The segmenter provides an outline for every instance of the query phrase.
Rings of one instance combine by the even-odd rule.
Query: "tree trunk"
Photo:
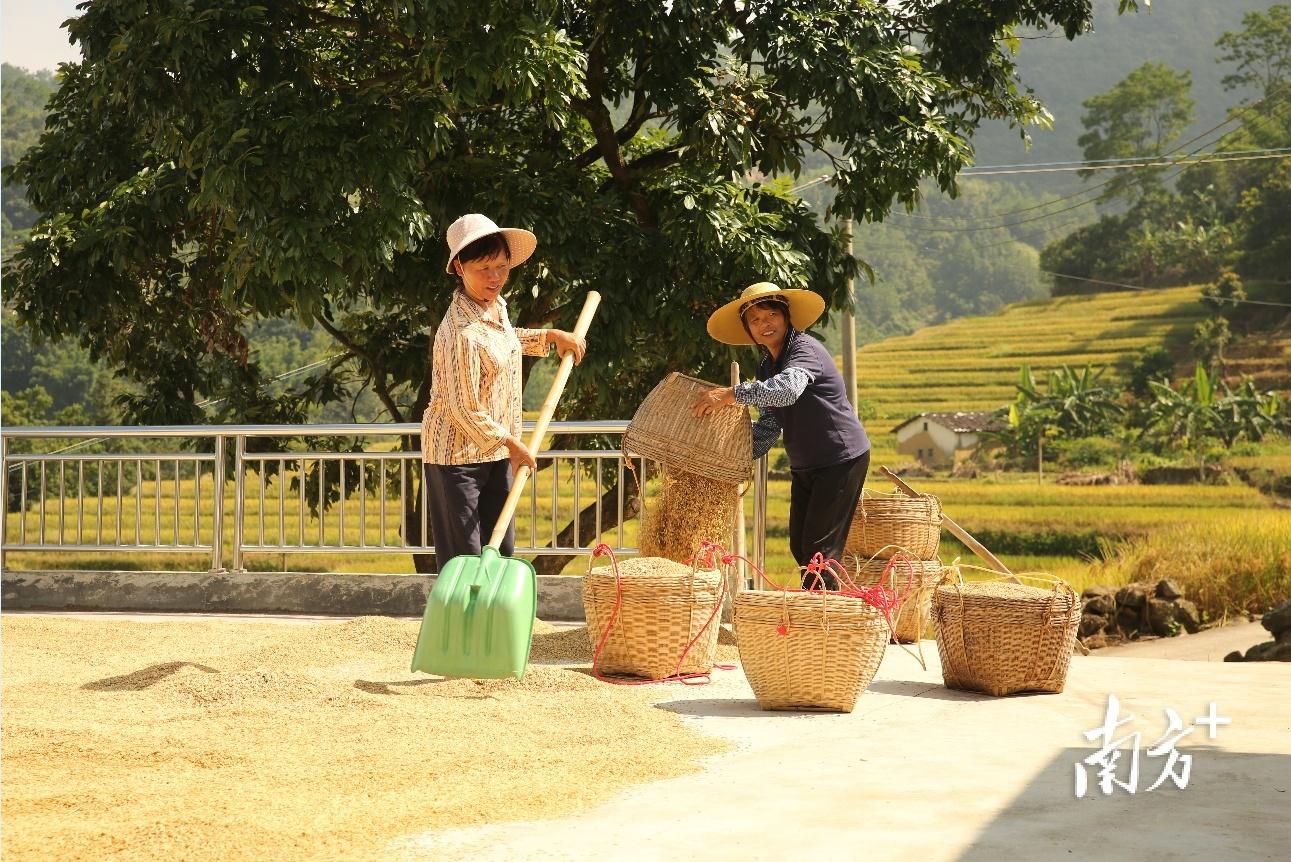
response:
[[[617,484],[609,487],[598,501],[602,509],[602,529],[607,530],[619,526],[617,506]],[[575,558],[574,554],[538,556],[533,564],[538,575],[557,575]],[[585,507],[578,515],[578,533],[583,543],[595,536],[597,502],[595,501]],[[640,498],[636,495],[626,495],[624,502],[624,523],[640,513]],[[574,522],[570,521],[557,536],[555,546],[571,546],[574,539]]]
[[[1043,484],[1043,434],[1038,439],[1038,484]]]

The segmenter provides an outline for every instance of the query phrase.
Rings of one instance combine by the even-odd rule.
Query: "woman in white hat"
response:
[[[824,313],[824,299],[810,290],[783,290],[765,281],[746,288],[740,298],[722,306],[709,317],[707,331],[722,344],[756,344],[761,354],[755,380],[710,391],[694,405],[694,415],[703,416],[722,406],[735,403],[757,406],[761,414],[753,426],[754,459],[764,456],[782,434],[791,469],[790,550],[802,570],[817,551],[829,559],[841,560],[850,524],[868,471],[871,444],[847,396],[842,378],[825,346],[805,332]],[[803,575],[803,588],[822,585],[816,576]],[[834,577],[825,572],[823,587],[838,589]]]
[[[481,553],[481,537],[492,533],[516,472],[522,464],[536,470],[535,456],[520,439],[522,414],[522,355],[545,356],[553,343],[562,357],[571,351],[577,364],[586,350],[586,342],[563,330],[513,328],[502,293],[511,269],[525,262],[536,249],[536,237],[527,229],[500,228],[484,215],[470,213],[454,221],[445,235],[450,249],[446,271],[460,281],[434,338],[431,396],[422,421],[422,447],[431,526],[439,571],[455,556]],[[514,528],[509,527],[499,552],[510,556],[514,543]]]

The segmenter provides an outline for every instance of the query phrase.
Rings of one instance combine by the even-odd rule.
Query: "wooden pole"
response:
[[[747,482],[739,485],[732,544],[734,552],[742,558],[746,556],[746,528],[744,512],[744,493],[748,487]],[[728,575],[728,595],[726,607],[723,612],[723,620],[729,620],[733,611],[733,599],[744,587],[747,575],[742,559],[734,562]],[[732,361],[730,365],[730,384],[734,386],[740,382],[740,370],[738,362]]]
[[[858,402],[858,395],[856,373],[856,335],[854,310],[856,299],[854,279],[848,279],[848,305],[843,318],[842,345],[842,366],[846,393],[854,410]],[[843,224],[847,239],[848,253],[853,255],[853,220],[849,218],[844,220]]]
[[[966,546],[998,571],[1012,577],[1012,573],[1001,561],[951,518],[943,513],[942,523],[949,531],[963,542]],[[884,466],[879,470],[895,484],[897,488],[910,496],[915,497],[920,496],[916,491],[888,468]]]

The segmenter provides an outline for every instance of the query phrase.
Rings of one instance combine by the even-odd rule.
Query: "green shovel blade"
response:
[[[503,558],[496,548],[487,545],[479,556],[470,555],[454,557],[438,575],[428,599],[410,670],[450,677],[488,679],[512,677],[521,678],[528,660],[536,611],[536,572],[528,560]]]

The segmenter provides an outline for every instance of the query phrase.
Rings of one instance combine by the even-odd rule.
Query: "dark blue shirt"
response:
[[[806,333],[791,331],[778,359],[774,359],[765,351],[756,371],[757,380],[766,381],[790,367],[802,369],[812,378],[794,402],[785,406],[763,407],[762,412],[771,414],[782,429],[785,449],[792,469],[813,469],[835,466],[860,456],[870,449],[870,441],[847,397],[843,378],[823,344]]]

